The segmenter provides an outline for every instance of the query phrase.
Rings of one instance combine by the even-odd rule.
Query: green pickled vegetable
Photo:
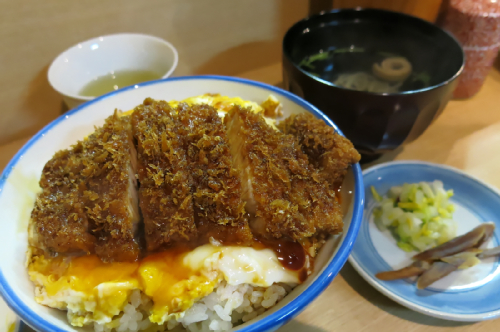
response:
[[[454,195],[452,190],[445,191],[442,181],[423,182],[391,187],[386,196],[381,196],[373,186],[370,188],[374,198],[378,203],[373,213],[375,222],[378,228],[382,230],[389,229],[397,241],[397,245],[404,251],[422,251],[448,241],[456,236],[457,224],[453,219],[453,213],[456,207],[448,200]]]

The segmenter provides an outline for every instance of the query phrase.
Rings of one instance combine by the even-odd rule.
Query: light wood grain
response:
[[[442,1],[443,0],[333,0],[333,8],[353,8],[358,7],[383,9],[401,12],[419,17],[427,20],[433,22],[436,20]]]
[[[456,167],[481,178],[495,187],[500,188],[500,173],[497,168],[500,163],[500,114],[498,110],[500,85],[500,72],[494,69],[487,79],[483,89],[471,100],[451,101],[442,114],[419,138],[407,146],[381,158],[376,163],[392,160],[421,160],[445,164]],[[472,323],[461,323],[442,320],[417,313],[403,307],[382,295],[364,281],[347,262],[344,267],[332,283],[303,313],[279,330],[281,332],[325,332],[329,331],[368,332],[376,331],[391,332],[499,332],[500,320]],[[280,85],[282,75],[280,63],[275,63],[267,66],[238,74],[241,77],[262,81],[269,84]],[[23,139],[0,147],[0,169],[4,167],[13,155],[28,139]]]
[[[59,115],[62,109],[61,97],[49,87],[46,77],[47,69],[52,60],[61,52],[78,42],[102,35],[124,32],[135,32],[155,35],[170,41],[179,50],[179,65],[175,75],[210,74],[233,75],[272,64],[281,60],[281,40],[287,28],[308,14],[308,2],[304,0],[152,0],[145,1],[129,0],[97,0],[75,1],[49,0],[26,0],[20,1],[0,0],[0,38],[2,45],[0,56],[0,145],[33,134]]]

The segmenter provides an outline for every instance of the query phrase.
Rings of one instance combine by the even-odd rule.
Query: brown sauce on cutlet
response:
[[[282,266],[289,270],[298,271],[303,269],[306,261],[306,253],[301,245],[297,242],[287,239],[283,238],[279,239],[266,239],[260,238],[258,239],[254,239],[254,243],[253,247],[256,249],[268,248],[272,250],[276,253],[278,259]]]
[[[300,283],[303,283],[307,278],[309,274],[308,270],[304,268],[305,269],[302,269],[299,273],[299,277],[298,275]]]
[[[342,202],[342,195],[341,190],[342,192],[342,186],[340,185],[335,185],[333,191],[334,189],[335,196],[337,200],[337,201],[341,206]]]
[[[281,240],[277,241],[272,241],[271,244],[272,248],[277,255],[278,259],[282,265],[286,268],[290,270],[299,270],[303,268],[305,261],[306,255],[302,247],[299,243],[288,240]]]

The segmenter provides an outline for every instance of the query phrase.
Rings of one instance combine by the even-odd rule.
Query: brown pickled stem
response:
[[[490,229],[492,224],[486,223],[475,228],[471,231],[461,236],[455,238],[434,248],[430,249],[418,254],[413,257],[414,260],[430,261],[439,259],[443,257],[450,256],[461,252],[474,247],[478,245],[485,236]]]
[[[485,233],[483,237],[478,243],[476,246],[476,248],[480,247],[483,244],[489,241],[489,240],[493,235],[495,228],[495,224],[491,222],[486,222],[488,223],[484,223],[483,225],[485,229]]]
[[[399,270],[381,272],[375,275],[378,279],[387,281],[392,280],[407,278],[411,277],[418,276],[425,272],[431,266],[426,262],[418,261],[406,267]]]
[[[458,269],[458,265],[454,265],[440,261],[437,261],[432,265],[430,269],[424,272],[419,278],[417,282],[417,289],[424,289],[426,288],[435,282],[443,278],[448,275],[452,272]]]
[[[500,246],[497,247],[483,250],[477,257],[481,259],[493,257],[498,256],[500,255]]]

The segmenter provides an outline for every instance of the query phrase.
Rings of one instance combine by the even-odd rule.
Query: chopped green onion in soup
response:
[[[385,196],[380,195],[373,186],[370,188],[374,199],[379,203],[373,212],[375,223],[380,230],[390,230],[397,241],[398,247],[405,251],[422,251],[448,241],[456,236],[457,224],[453,219],[453,213],[456,207],[448,200],[454,195],[452,190],[445,190],[441,181],[436,180],[432,182],[423,182],[391,187]]]

